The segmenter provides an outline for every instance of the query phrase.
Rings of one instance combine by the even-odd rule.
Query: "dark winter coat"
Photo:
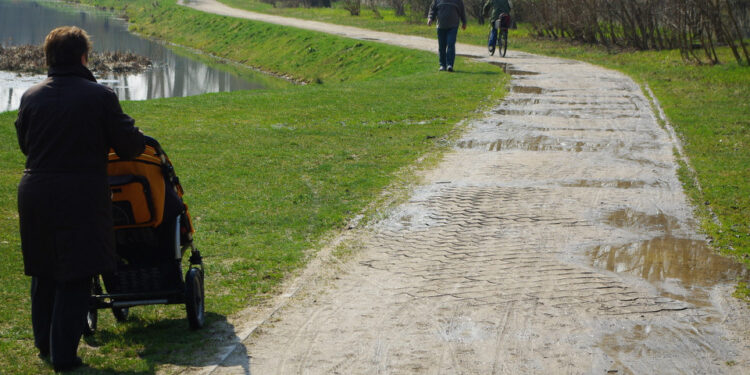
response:
[[[433,20],[437,20],[437,28],[442,29],[449,29],[459,27],[459,22],[464,25],[467,23],[464,5],[462,0],[433,0],[429,10],[428,19]]]
[[[17,119],[15,123],[20,149],[27,156],[26,169],[18,188],[18,206],[23,257],[26,274],[63,281],[83,278],[115,270],[116,263],[112,225],[110,192],[107,180],[107,163],[109,150],[112,146],[120,157],[133,158],[144,150],[144,137],[134,125],[134,120],[122,112],[117,96],[111,89],[97,83],[90,71],[81,65],[50,68],[47,79],[27,90],[22,97]]]
[[[492,7],[492,13],[490,19],[491,22],[497,20],[502,13],[510,14],[511,8],[510,3],[509,5],[509,0],[487,0],[484,6],[484,10],[485,14]]]

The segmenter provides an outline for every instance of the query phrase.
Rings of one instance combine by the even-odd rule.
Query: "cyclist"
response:
[[[488,50],[490,54],[494,54],[498,36],[498,28],[496,28],[496,23],[495,21],[499,19],[500,15],[504,13],[510,15],[511,8],[509,0],[487,0],[483,8],[485,13],[485,14],[491,6],[492,10],[490,21],[492,29],[488,42]]]

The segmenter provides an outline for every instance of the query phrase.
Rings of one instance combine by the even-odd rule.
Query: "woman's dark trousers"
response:
[[[444,67],[453,66],[454,64],[456,51],[455,46],[457,37],[458,27],[453,28],[444,29],[438,28],[437,30],[439,49],[440,66]]]
[[[77,351],[81,336],[85,325],[91,290],[91,277],[67,282],[60,282],[50,279],[38,277],[32,277],[31,286],[31,299],[32,321],[35,343],[42,356],[50,355],[50,360],[54,366],[64,366],[75,362],[77,358]]]

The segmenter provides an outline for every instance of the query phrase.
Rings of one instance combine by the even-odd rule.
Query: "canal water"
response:
[[[145,72],[137,74],[109,74],[97,77],[98,81],[113,88],[121,100],[145,100],[157,98],[191,96],[205,93],[260,89],[288,85],[285,81],[260,73],[238,73],[236,67],[205,57],[201,58],[186,51],[168,48],[163,44],[148,40],[128,32],[126,22],[105,11],[97,11],[92,8],[78,8],[55,2],[39,2],[12,0],[0,0],[0,44],[7,46],[31,44],[39,45],[52,28],[65,25],[74,25],[85,29],[91,37],[96,51],[128,51],[149,57],[154,66]],[[0,71],[0,112],[16,109],[19,105],[21,96],[26,89],[44,79],[45,75],[29,75]]]

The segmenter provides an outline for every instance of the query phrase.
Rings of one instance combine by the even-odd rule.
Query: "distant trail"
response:
[[[379,42],[413,49],[437,52],[437,38],[433,39],[416,36],[412,36],[368,30],[349,26],[338,25],[259,13],[232,8],[214,0],[180,0],[180,4],[205,12],[281,25],[331,34],[356,39]],[[457,53],[482,58],[488,54],[486,48],[458,43],[457,48]],[[513,54],[509,51],[509,58]],[[459,30],[459,40],[461,34]]]
[[[648,100],[637,84],[623,74],[575,61],[511,52],[504,62],[513,78],[510,94],[481,120],[474,121],[455,147],[434,170],[428,171],[409,199],[370,227],[349,232],[361,246],[350,262],[338,263],[324,251],[290,287],[268,314],[250,309],[230,319],[239,341],[228,343],[228,355],[205,360],[203,366],[184,370],[188,373],[241,374],[669,374],[750,374],[750,311],[730,297],[733,279],[745,269],[713,254],[697,231],[694,217],[678,180],[673,150],[676,141],[658,125]],[[189,3],[197,9],[432,51],[437,41],[233,10],[210,0]],[[485,56],[484,48],[461,45],[458,53]]]

